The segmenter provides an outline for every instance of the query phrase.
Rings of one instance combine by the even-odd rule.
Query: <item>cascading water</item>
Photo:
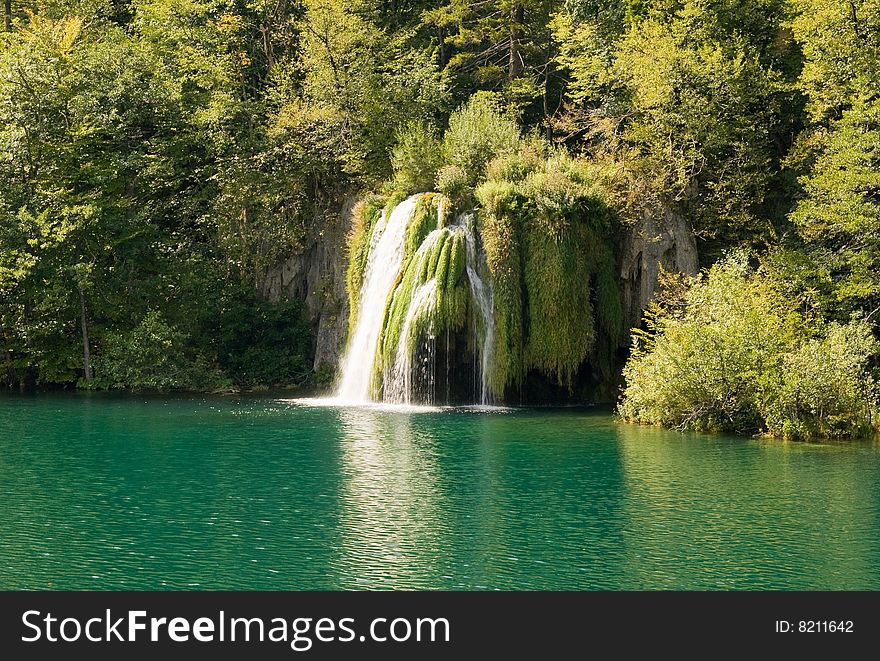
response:
[[[480,404],[484,406],[490,404],[490,397],[488,382],[491,366],[494,335],[494,319],[492,295],[491,287],[487,285],[485,280],[479,275],[477,266],[482,263],[478,260],[478,253],[473,231],[474,221],[473,213],[466,216],[466,225],[469,229],[465,234],[468,259],[466,267],[473,302],[479,307],[479,317],[474,317],[474,322],[482,323],[482,329],[474,327],[474,337],[482,336],[482,344],[479,351],[480,365]]]
[[[413,196],[396,206],[388,217],[383,213],[373,231],[361,292],[356,326],[351,336],[346,354],[342,364],[341,379],[336,396],[341,400],[356,402],[369,401],[369,386],[375,358],[377,341],[381,332],[386,300],[399,274],[404,256],[405,231],[417,203],[418,196]]]
[[[436,280],[432,279],[418,287],[417,291],[413,293],[411,302],[401,332],[401,338],[397,345],[393,363],[385,369],[383,374],[384,400],[394,403],[412,404],[415,394],[414,382],[427,384],[424,394],[425,403],[433,404],[433,359],[431,343],[435,338],[433,328],[427,328],[428,335],[419,351],[419,346],[412,346],[419,341],[415,331],[416,322],[422,318],[430,318],[435,309],[437,288]],[[414,371],[418,371],[417,379],[414,379]],[[420,360],[419,364],[413,363]]]
[[[482,405],[489,404],[488,374],[491,367],[494,326],[491,293],[475,234],[474,214],[463,214],[454,223],[444,226],[443,196],[427,194],[409,198],[394,208],[387,220],[381,215],[372,234],[359,301],[358,315],[342,365],[342,375],[336,399],[349,402],[381,401],[396,404],[434,404],[436,399],[437,340],[445,340],[446,382],[449,390],[449,363],[459,358],[449,346],[450,336],[466,337],[468,349],[474,356],[473,372],[478,384],[472,398]],[[414,220],[419,202],[434,205],[435,229],[426,228],[427,233],[412,254],[406,255],[407,233],[419,230],[423,224]]]

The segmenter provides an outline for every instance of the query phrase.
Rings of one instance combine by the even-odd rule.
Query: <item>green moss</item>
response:
[[[453,237],[454,247],[450,255],[448,272],[446,279],[446,288],[451,289],[460,283],[466,267],[467,255],[466,239],[462,234],[458,233]]]
[[[589,250],[590,239],[588,230],[582,226],[575,226],[563,218],[534,216],[524,223],[524,241],[525,257],[523,273],[527,296],[527,318],[528,330],[524,353],[527,368],[535,368],[556,379],[559,383],[570,385],[576,371],[593,347],[595,339],[595,326],[590,293],[591,254]]]
[[[442,228],[429,243],[424,243],[406,263],[401,277],[389,297],[383,319],[383,326],[371,381],[374,396],[380,397],[384,373],[394,364],[400,342],[405,342],[408,351],[414,351],[417,339],[443,332],[460,330],[466,324],[470,307],[470,291],[466,280],[462,276],[466,259],[466,244],[461,228]],[[423,286],[434,280],[433,303],[424,305],[412,320],[407,337],[403,337],[406,322],[415,298]]]
[[[594,167],[558,151],[546,156],[533,145],[495,159],[488,168],[490,179],[479,186],[475,194],[480,203],[480,233],[492,281],[495,321],[494,363],[489,386],[497,396],[510,386],[519,387],[527,370],[535,369],[569,386],[576,372],[599,344],[609,358],[619,338],[622,314],[616,278],[616,261],[611,244],[609,215],[604,203],[600,178]]]
[[[400,190],[395,191],[391,192],[387,199],[383,210],[387,216],[391,214],[395,207],[409,197],[406,191]]]
[[[356,324],[363,280],[369,253],[373,232],[382,212],[382,206],[385,200],[378,196],[370,196],[358,204],[354,209],[352,227],[347,240],[348,256],[348,266],[346,274],[346,285],[349,301],[349,335]]]
[[[516,211],[515,195],[512,186],[501,191],[494,189],[488,190],[485,184],[477,191],[484,205],[480,218],[480,235],[493,288],[494,328],[492,373],[488,375],[489,388],[496,395],[502,395],[509,384],[520,386],[524,374],[523,351],[523,295],[520,224]]]
[[[427,257],[426,275],[425,280],[429,279],[436,273],[438,264],[445,244],[449,236],[449,231],[441,231],[431,245]]]
[[[439,226],[437,203],[439,199],[438,195],[428,193],[421,196],[416,204],[412,219],[406,228],[405,247],[405,259],[413,256],[429,233]]]
[[[446,237],[442,244],[437,261],[436,269],[434,273],[437,283],[436,299],[438,308],[442,307],[443,298],[446,287],[446,276],[450,259],[450,249],[454,242],[454,237]]]

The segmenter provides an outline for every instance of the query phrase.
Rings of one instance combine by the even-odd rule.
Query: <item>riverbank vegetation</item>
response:
[[[308,252],[345,199],[357,196],[346,280],[353,322],[371,234],[384,208],[417,191],[442,193],[447,215],[473,208],[494,287],[496,354],[491,378],[496,395],[515,398],[537,373],[572,393],[622,391],[621,413],[629,419],[678,427],[754,431],[789,437],[865,434],[875,425],[876,313],[880,303],[880,0],[709,0],[504,0],[494,3],[349,0],[258,1],[218,0],[15,0],[5,3],[0,50],[0,339],[4,385],[214,389],[311,383],[316,324],[303,301],[264,296],[266,275],[291,255]],[[693,233],[703,275],[675,282],[641,321],[627,319],[621,299],[622,245],[646,218],[682,218]],[[406,249],[412,254],[438,211],[427,203]],[[641,326],[626,368],[627,325]],[[450,321],[458,324],[460,305],[449,303]],[[453,239],[447,258],[462,249]]]
[[[732,256],[710,268],[707,273],[692,279],[667,275],[664,290],[646,314],[646,329],[635,332],[633,353],[623,372],[627,383],[620,412],[627,419],[683,429],[762,433],[788,438],[803,438],[860,436],[869,433],[876,422],[876,386],[869,367],[879,348],[870,324],[860,316],[843,323],[825,321],[801,298],[786,293],[772,272],[752,269],[742,256]]]

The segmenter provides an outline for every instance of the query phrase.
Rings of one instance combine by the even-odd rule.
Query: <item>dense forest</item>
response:
[[[714,429],[797,437],[865,435],[876,428],[877,313],[880,297],[880,0],[500,0],[495,2],[367,0],[5,0],[0,56],[0,340],[6,388],[57,387],[220,390],[266,386],[328,387],[334,368],[315,364],[317,324],[302,295],[267,294],[266,278],[291,256],[307,251],[342,214],[351,216],[345,265],[349,300],[337,304],[354,315],[370,231],[379,214],[412,193],[434,191],[455,210],[478,209],[480,242],[494,283],[496,353],[490,380],[499,399],[547,384],[585,399],[617,401],[625,419],[688,429]],[[650,302],[634,306],[620,278],[628,269],[625,247],[639,231],[646,243],[662,244],[671,224],[686,228],[694,249],[693,269],[656,262]],[[452,279],[443,318],[452,327],[464,317]],[[442,268],[456,268],[454,236]],[[419,213],[437,223],[436,205]],[[335,295],[314,285],[311,298]]]

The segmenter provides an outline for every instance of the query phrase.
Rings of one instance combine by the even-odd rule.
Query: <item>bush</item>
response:
[[[249,387],[260,385],[306,385],[312,377],[312,332],[301,301],[287,301],[269,302],[260,300],[246,292],[242,292],[218,316],[216,329],[218,362],[226,373],[238,384]]]
[[[775,282],[763,272],[752,272],[743,256],[734,256],[712,267],[706,275],[694,279],[676,306],[655,305],[646,315],[647,332],[635,332],[633,353],[623,372],[627,384],[618,411],[627,420],[684,429],[741,432],[764,432],[774,436],[803,438],[863,434],[871,425],[875,407],[875,388],[868,372],[868,359],[877,351],[866,322],[855,319],[847,327],[804,318],[797,311],[797,301],[783,295]]]
[[[514,151],[520,140],[520,130],[515,122],[502,114],[499,103],[490,95],[477,93],[470,98],[468,102],[452,113],[442,146],[445,163],[459,167],[464,173],[470,186],[474,186],[484,176],[486,165],[492,158],[501,153]]]
[[[785,356],[779,380],[768,389],[761,407],[770,435],[788,438],[847,437],[863,437],[870,433],[877,402],[875,384],[868,371],[868,362],[878,351],[878,344],[865,320],[857,319],[845,325],[833,323],[828,326],[823,337],[807,341],[796,350]]]
[[[222,373],[201,354],[193,354],[187,350],[185,335],[165,320],[161,313],[154,311],[148,313],[134,329],[126,333],[106,338],[103,352],[95,361],[96,383],[103,387],[142,390],[166,390],[171,389],[208,390],[220,387],[223,383]]]
[[[443,167],[438,171],[436,183],[436,189],[449,199],[454,209],[459,210],[467,208],[473,204],[473,191],[469,183],[469,179],[467,174],[461,167],[454,165],[448,165]]]
[[[489,181],[499,181],[518,182],[523,180],[530,174],[542,166],[545,162],[545,145],[539,140],[529,140],[524,142],[518,150],[501,154],[490,161],[487,166],[487,177]]]
[[[391,162],[394,172],[392,185],[394,189],[410,194],[430,191],[434,185],[435,177],[442,164],[442,150],[440,142],[431,128],[422,123],[410,123],[398,135],[397,143],[392,152]]]

